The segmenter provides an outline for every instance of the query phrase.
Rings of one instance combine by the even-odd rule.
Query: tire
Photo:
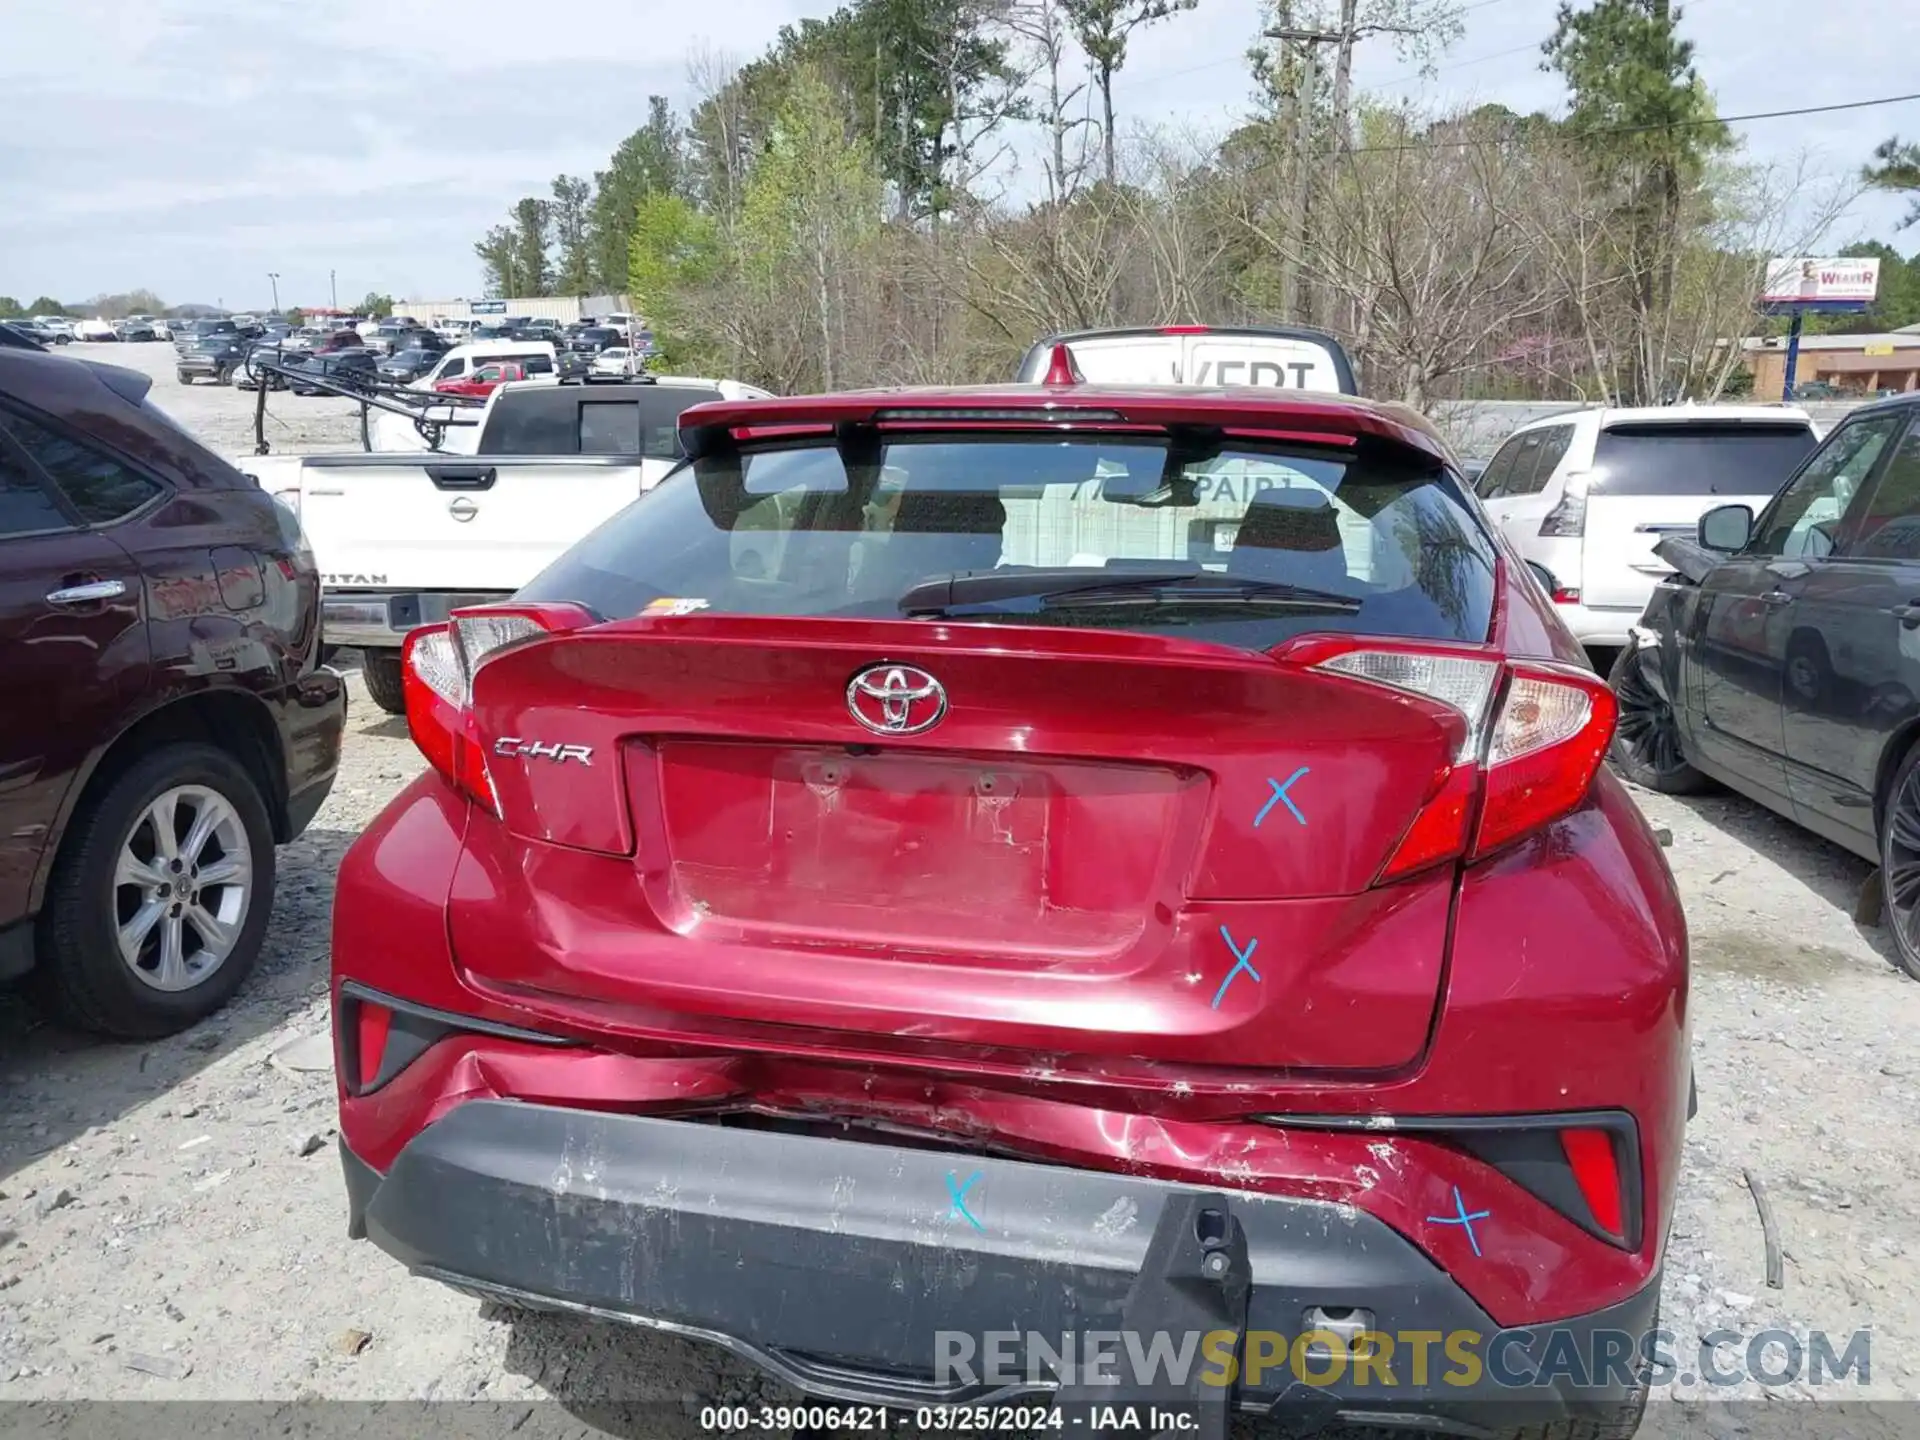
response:
[[[186,372],[180,370],[177,374],[178,382],[184,386],[190,386],[193,382],[193,377]]]
[[[362,673],[370,696],[378,707],[389,714],[400,715],[405,713],[402,654],[399,650],[368,649],[363,652]]]
[[[275,855],[268,807],[251,775],[231,754],[207,743],[166,743],[132,763],[83,801],[56,862],[37,930],[39,961],[32,980],[45,1006],[76,1027],[121,1039],[154,1039],[186,1029],[226,1005],[256,964],[270,915],[275,887]],[[153,808],[169,795],[190,843],[200,823],[215,818],[209,837],[191,852],[175,837],[183,866],[197,858],[210,873],[216,864],[243,878],[195,892],[169,909],[143,881],[129,880],[122,864],[138,863],[142,875],[166,877],[171,869],[155,836]],[[222,955],[193,921],[195,909],[230,927],[231,940]],[[134,944],[134,959],[125,958],[121,942],[152,904],[159,907]],[[175,883],[190,884],[193,876],[183,871]]]
[[[1660,793],[1673,795],[1696,794],[1711,788],[1712,781],[1685,761],[1672,708],[1643,674],[1648,652],[1634,646],[1622,650],[1609,671],[1608,682],[1619,705],[1619,721],[1609,757],[1616,772],[1632,783]]]
[[[1882,812],[1878,841],[1885,922],[1893,940],[1893,960],[1907,975],[1920,980],[1920,743],[1910,748],[1891,779]]]

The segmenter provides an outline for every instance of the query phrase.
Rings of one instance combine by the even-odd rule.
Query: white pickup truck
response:
[[[412,627],[444,620],[451,609],[510,596],[590,530],[662,480],[681,460],[677,423],[682,410],[705,401],[767,394],[733,382],[647,383],[503,386],[489,397],[471,454],[338,454],[238,463],[297,509],[322,573],[322,641],[329,647],[361,647],[368,691],[382,709],[402,714],[401,645]]]

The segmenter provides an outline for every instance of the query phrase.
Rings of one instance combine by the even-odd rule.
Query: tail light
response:
[[[1542,537],[1580,538],[1584,536],[1586,517],[1588,480],[1584,474],[1573,474],[1566,477],[1562,497],[1542,520],[1538,533]]]
[[[480,607],[455,611],[449,623],[421,627],[409,633],[403,651],[403,679],[406,714],[410,735],[432,767],[456,787],[497,815],[498,807],[486,765],[484,741],[477,731],[471,706],[472,681],[481,666],[500,651],[537,636],[575,629],[594,623],[594,617],[582,608],[565,604]]]
[[[1462,654],[1380,648],[1338,649],[1328,655],[1318,646],[1311,668],[1422,696],[1455,710],[1464,724],[1451,764],[1436,774],[1427,797],[1375,882],[1384,882],[1446,860],[1478,860],[1581,804],[1612,740],[1618,704],[1605,684],[1588,671],[1546,662],[1508,662]]]

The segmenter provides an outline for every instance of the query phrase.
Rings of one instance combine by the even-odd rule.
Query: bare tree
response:
[[[1672,242],[1649,248],[1629,201],[1645,178],[1631,172],[1597,171],[1571,141],[1536,139],[1528,162],[1550,204],[1522,214],[1539,267],[1556,289],[1557,326],[1577,342],[1567,350],[1583,362],[1562,377],[1578,396],[1606,403],[1660,404],[1682,399],[1710,400],[1722,394],[1743,361],[1739,343],[1758,320],[1766,259],[1773,254],[1807,253],[1859,193],[1859,182],[1822,180],[1802,161],[1761,166],[1718,161],[1707,166],[1699,181],[1677,193]],[[1645,269],[1658,269],[1664,283],[1650,286]]]
[[[1021,0],[1008,13],[1006,24],[1031,50],[1041,89],[1037,115],[1047,138],[1045,161],[1049,203],[1058,204],[1072,198],[1086,170],[1089,158],[1084,136],[1093,123],[1090,116],[1073,117],[1075,102],[1088,90],[1085,79],[1069,85],[1063,75],[1072,46],[1062,0]]]
[[[1540,202],[1525,173],[1498,145],[1460,142],[1499,139],[1471,119],[1434,127],[1410,112],[1376,112],[1365,121],[1368,143],[1325,161],[1318,167],[1313,199],[1316,221],[1311,243],[1305,243],[1272,193],[1271,166],[1252,171],[1238,211],[1243,224],[1278,260],[1291,260],[1334,299],[1336,329],[1346,333],[1365,364],[1410,405],[1423,405],[1435,395],[1438,384],[1475,364],[1490,338],[1551,311],[1556,291],[1535,269],[1521,212]]]
[[[1062,0],[1063,11],[1079,45],[1090,61],[1101,100],[1103,115],[1102,141],[1105,179],[1111,185],[1117,181],[1118,168],[1113,95],[1114,76],[1124,67],[1130,36],[1138,29],[1194,8],[1199,0]]]

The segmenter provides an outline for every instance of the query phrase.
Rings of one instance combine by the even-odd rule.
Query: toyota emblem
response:
[[[847,704],[852,717],[871,732],[889,735],[909,735],[924,732],[940,722],[947,710],[947,697],[943,685],[929,673],[916,667],[882,662],[865,668],[854,676],[847,687]]]
[[[451,502],[448,507],[450,515],[457,521],[464,523],[474,518],[478,512],[478,507],[470,498],[460,497]]]

